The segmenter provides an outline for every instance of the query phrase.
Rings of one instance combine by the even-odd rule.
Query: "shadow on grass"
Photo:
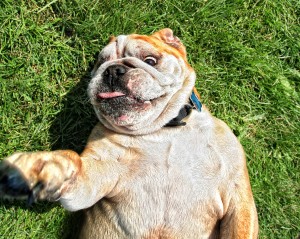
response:
[[[50,128],[50,138],[52,145],[52,150],[65,149],[70,149],[80,153],[84,148],[89,135],[92,129],[96,125],[97,119],[92,107],[88,101],[87,93],[87,89],[89,78],[89,70],[82,78],[80,82],[70,90],[68,94],[64,97],[63,102],[63,108],[56,116]]]
[[[85,220],[84,216],[83,211],[78,211],[76,212],[68,213],[65,219],[63,224],[61,233],[59,238],[64,239],[80,239],[79,236],[83,223],[84,219]]]

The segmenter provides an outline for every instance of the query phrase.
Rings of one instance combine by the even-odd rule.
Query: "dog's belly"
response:
[[[218,220],[220,215],[221,209],[216,195],[203,199],[202,201],[199,195],[197,200],[191,197],[190,200],[180,201],[180,197],[177,190],[168,197],[176,197],[173,199],[169,198],[165,195],[164,199],[157,200],[151,196],[138,198],[129,200],[133,195],[118,199],[125,201],[116,202],[109,199],[103,199],[91,208],[85,210],[85,220],[83,221],[80,238],[164,238],[214,238],[213,234],[218,236],[219,228]]]
[[[130,175],[126,174],[127,179],[120,182],[118,192],[109,198],[102,199],[93,207],[86,212],[87,222],[84,226],[84,232],[89,235],[81,238],[201,238],[214,238],[218,233],[218,222],[223,213],[223,207],[220,192],[218,191],[222,166],[218,158],[214,152],[203,152],[209,149],[202,148],[202,153],[194,152],[176,144],[172,143],[172,146],[168,148],[168,159],[160,159],[158,155],[151,155],[151,159],[140,160],[131,167],[140,168]]]

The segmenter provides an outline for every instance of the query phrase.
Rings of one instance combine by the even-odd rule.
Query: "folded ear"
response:
[[[170,45],[176,48],[179,48],[183,46],[183,45],[178,37],[173,35],[173,31],[169,28],[165,28],[165,29],[160,30],[154,33],[152,36],[157,38],[165,42],[165,43]]]
[[[180,52],[185,56],[186,55],[186,51],[184,46],[180,40],[177,36],[174,36],[173,31],[169,28],[165,28],[163,29],[158,31],[151,35],[154,37],[165,42],[167,44],[178,50]]]

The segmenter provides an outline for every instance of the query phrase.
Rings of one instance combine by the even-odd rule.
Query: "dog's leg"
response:
[[[16,198],[21,198],[28,197],[30,203],[36,199],[53,201],[58,200],[69,210],[77,210],[91,206],[97,201],[111,191],[118,179],[119,175],[118,166],[116,162],[112,161],[102,161],[91,159],[82,159],[76,152],[68,150],[58,150],[60,151],[27,153],[16,153],[2,161],[0,165],[0,196],[6,196]]]
[[[220,237],[225,239],[229,238],[238,239],[256,239],[258,236],[258,222],[256,208],[254,203],[251,189],[247,172],[245,170],[243,179],[235,185],[235,191],[231,197],[228,207],[227,212],[221,222],[221,229]]]

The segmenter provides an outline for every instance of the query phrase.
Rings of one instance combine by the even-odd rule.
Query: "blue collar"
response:
[[[182,118],[183,119],[191,113],[192,109],[196,109],[197,111],[201,112],[202,106],[198,94],[196,93],[196,89],[194,89],[189,99],[189,104],[185,104],[180,110],[177,117],[173,118],[170,122],[165,125],[165,127],[179,126],[183,126],[186,125],[186,122],[182,122]]]
[[[202,103],[200,101],[199,97],[195,92],[195,90],[194,90],[191,95],[189,99],[190,99],[190,102],[194,109],[197,109],[200,113],[202,108]]]

